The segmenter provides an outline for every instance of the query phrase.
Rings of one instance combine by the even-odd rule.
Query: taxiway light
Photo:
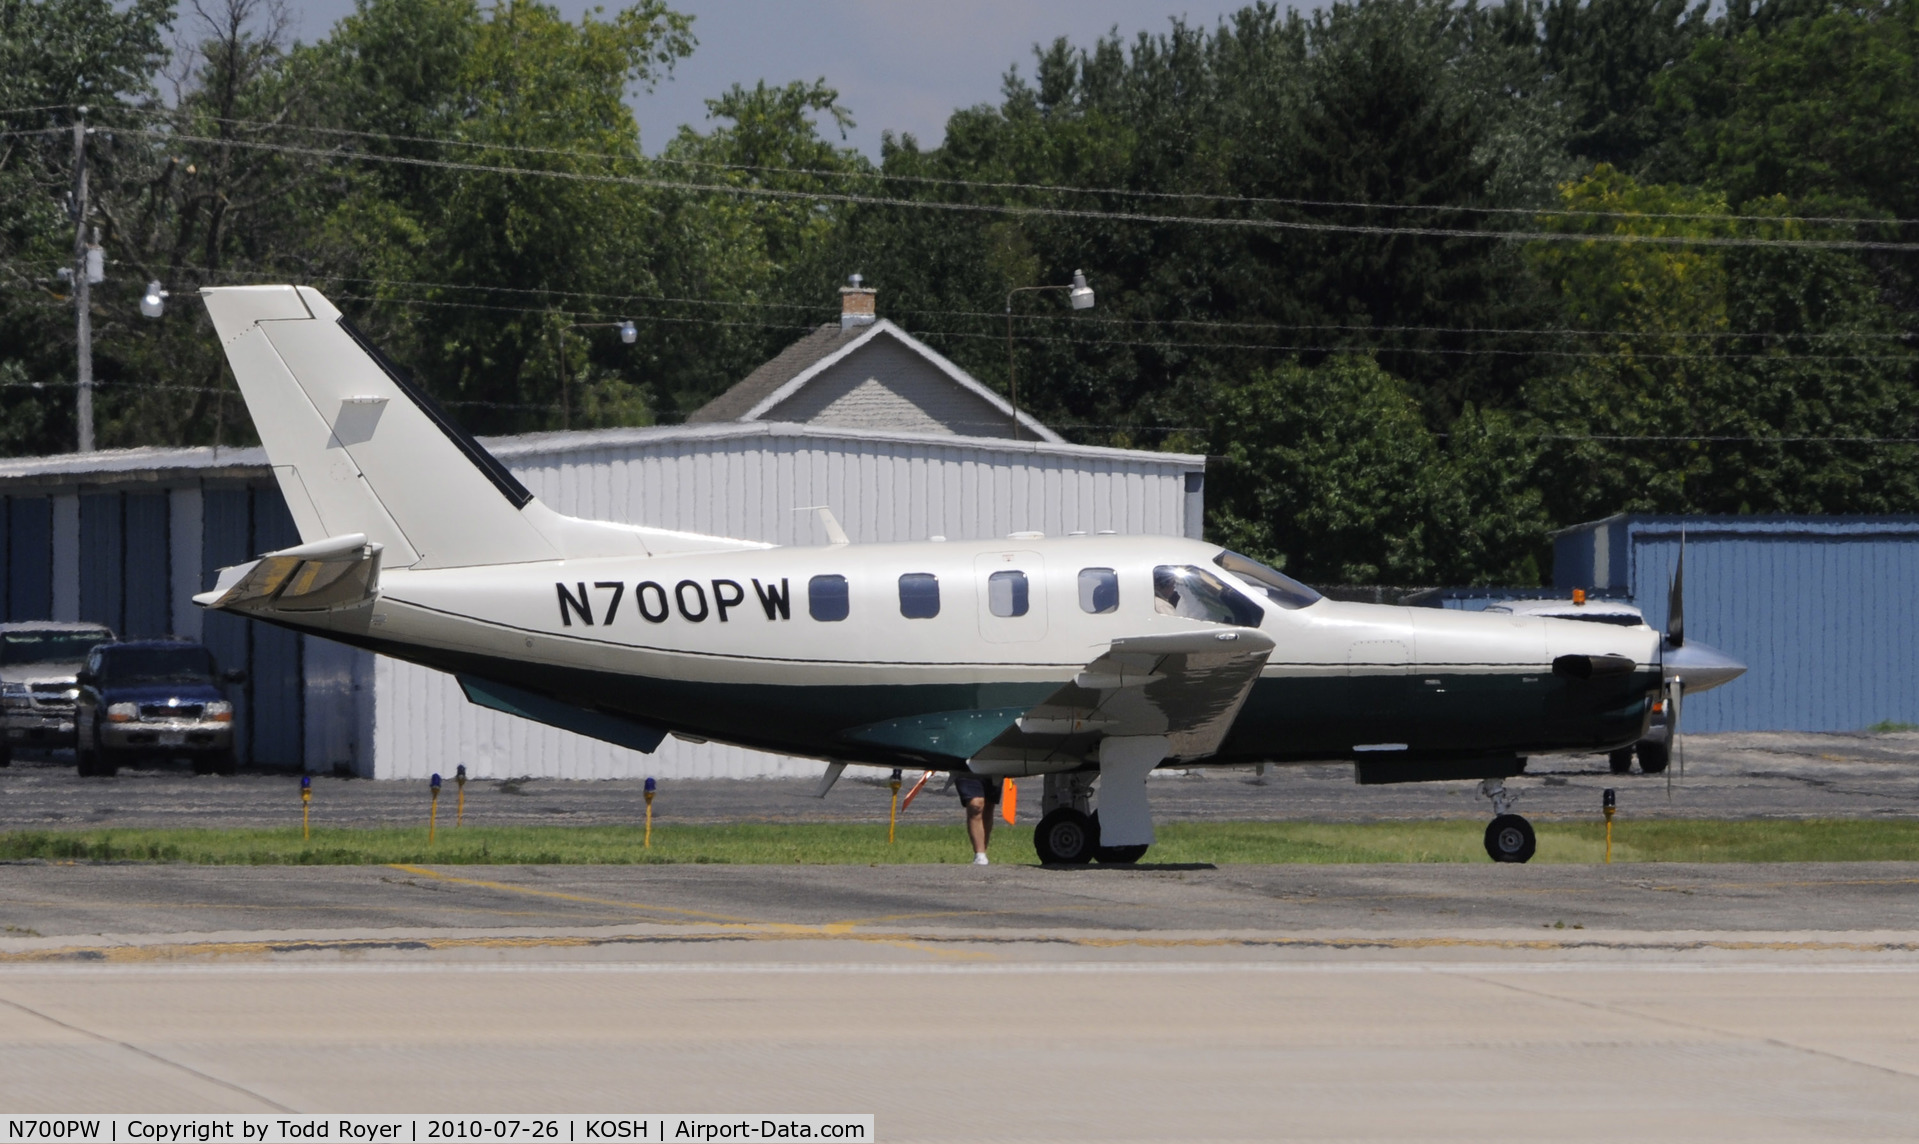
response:
[[[430,782],[430,787],[436,795],[442,786],[442,778],[440,774],[436,772],[431,775]]]

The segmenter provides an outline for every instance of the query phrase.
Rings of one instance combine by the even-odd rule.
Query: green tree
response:
[[[1910,436],[1912,423],[1911,357],[1899,347],[1893,314],[1877,300],[1866,268],[1847,254],[1794,248],[1689,246],[1594,241],[1536,243],[1529,255],[1555,289],[1567,320],[1587,335],[1571,367],[1536,381],[1526,396],[1548,439],[1539,476],[1557,519],[1567,522],[1623,511],[1908,511],[1915,505],[1911,447],[1831,439]],[[1748,233],[1731,220],[1723,193],[1646,184],[1604,166],[1563,190],[1568,210],[1613,212],[1617,217],[1547,216],[1556,229],[1616,236],[1721,238]],[[1810,237],[1806,225],[1784,220],[1761,227],[1758,237]],[[1747,206],[1747,210],[1790,215],[1784,199]]]
[[[1331,583],[1418,585],[1539,579],[1536,555],[1547,525],[1539,495],[1528,487],[1531,446],[1504,416],[1467,409],[1446,441],[1431,432],[1409,387],[1366,358],[1338,357],[1311,368],[1292,362],[1220,391],[1215,434],[1228,442],[1209,482],[1212,539],[1270,561],[1303,578]]]
[[[70,127],[79,105],[89,106],[94,123],[125,123],[124,111],[150,106],[156,97],[152,80],[164,59],[173,6],[166,0],[137,0],[119,5],[108,0],[2,0],[0,8],[0,146],[0,304],[0,453],[50,452],[74,447],[74,317],[68,289],[54,275],[71,263],[74,221],[64,208],[73,177]],[[90,144],[95,202],[111,202],[131,158],[137,167],[139,148],[110,136],[96,135]],[[132,298],[116,271],[94,294],[96,324],[110,329],[118,305]],[[97,363],[96,377],[109,384],[123,379],[109,356]],[[108,224],[97,213],[89,223]]]

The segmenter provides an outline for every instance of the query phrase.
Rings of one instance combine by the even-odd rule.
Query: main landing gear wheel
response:
[[[1610,773],[1617,775],[1628,774],[1631,769],[1634,751],[1629,747],[1610,752],[1608,757]]]
[[[1060,807],[1046,814],[1035,828],[1034,839],[1038,858],[1043,865],[1073,865],[1090,863],[1099,849],[1096,820],[1070,807]]]
[[[1485,835],[1485,847],[1493,861],[1507,863],[1524,863],[1534,856],[1536,849],[1536,835],[1530,823],[1522,816],[1508,813],[1496,816],[1488,826]]]
[[[1669,746],[1665,743],[1648,741],[1638,744],[1637,751],[1642,774],[1659,774],[1667,769],[1670,758]]]
[[[1105,865],[1129,865],[1136,864],[1150,848],[1150,844],[1135,844],[1123,846],[1097,846],[1093,855],[1098,862]],[[1099,836],[1098,814],[1095,810],[1092,819],[1095,839]]]

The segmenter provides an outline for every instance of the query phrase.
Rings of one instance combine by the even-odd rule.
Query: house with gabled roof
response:
[[[841,289],[842,313],[839,323],[824,325],[803,337],[688,417],[688,423],[775,422],[860,430],[886,430],[1062,443],[1062,438],[1026,412],[1016,412],[1005,398],[894,323],[876,316],[876,292],[853,275],[853,285]]]

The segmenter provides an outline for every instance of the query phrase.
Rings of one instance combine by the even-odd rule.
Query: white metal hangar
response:
[[[680,426],[536,434],[482,442],[537,496],[562,513],[789,544],[827,542],[811,506],[829,505],[854,543],[945,537],[971,540],[1025,531],[1200,536],[1205,460],[1199,456],[1071,445],[1011,407],[988,388],[891,323],[873,320],[870,290],[846,291],[846,318],[805,337]],[[173,634],[204,639],[224,666],[247,668],[248,683],[233,688],[241,757],[259,765],[418,779],[465,764],[474,777],[736,777],[817,773],[820,763],[670,738],[650,756],[470,705],[449,675],[197,608],[190,596],[213,585],[217,570],[299,539],[262,449],[129,449],[0,461],[0,602],[7,620],[43,618],[98,620],[131,637]]]

